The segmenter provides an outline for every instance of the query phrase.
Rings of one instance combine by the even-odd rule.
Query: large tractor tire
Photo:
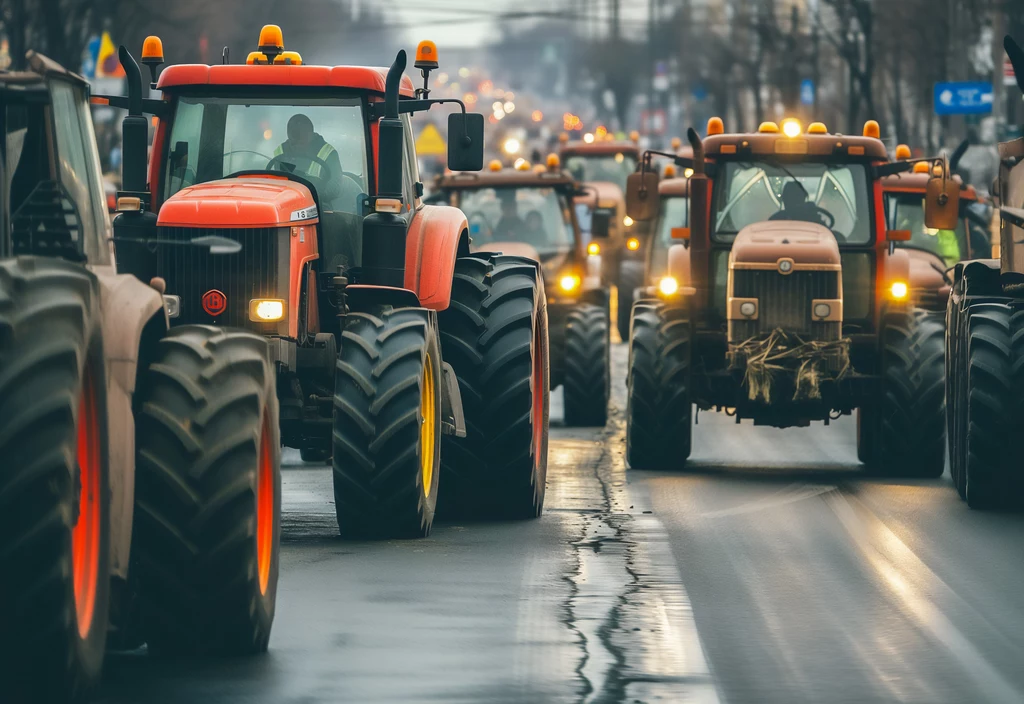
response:
[[[100,326],[99,285],[85,268],[58,260],[25,258],[0,261],[0,565],[0,699],[15,702],[68,702],[82,700],[99,680],[106,643],[110,577],[110,532],[106,382]]]
[[[1010,508],[1020,504],[1021,463],[1013,442],[1020,432],[1020,372],[1013,369],[1024,354],[1021,342],[1015,340],[1024,330],[1024,313],[1015,312],[1009,304],[981,303],[970,308],[965,317],[965,337],[960,344],[965,358],[961,378],[962,429],[961,472],[958,478],[963,488],[961,493],[973,509]]]
[[[667,306],[657,301],[644,300],[635,303],[632,313],[627,383],[626,461],[632,469],[682,469],[690,455],[692,431],[691,372],[691,335],[688,311],[685,306]]]
[[[549,418],[549,365],[547,308],[543,280],[535,262],[522,257],[485,253],[478,253],[457,259],[450,307],[439,315],[443,356],[452,366],[459,382],[467,429],[466,438],[443,437],[441,465],[445,490],[441,497],[444,513],[453,517],[486,518],[530,518],[540,516],[545,496]]]
[[[136,398],[136,485],[132,561],[140,606],[143,634],[152,653],[174,655],[239,655],[266,651],[274,617],[279,565],[281,493],[279,413],[274,377],[265,339],[249,333],[205,326],[174,327],[158,344],[149,365],[140,370]]]
[[[946,425],[944,396],[945,376],[945,331],[943,317],[931,312],[916,310],[905,313],[896,313],[885,316],[882,327],[882,391],[878,404],[859,411],[859,453],[871,470],[884,476],[914,478],[933,478],[941,476],[944,470]]]
[[[339,532],[346,538],[416,538],[430,535],[438,497],[441,414],[441,359],[435,314],[427,309],[385,307],[373,312],[351,312],[346,318],[335,377],[333,447],[334,491]]]
[[[607,412],[610,390],[610,343],[608,319],[605,310],[601,307],[590,304],[581,304],[567,316],[563,364],[564,368],[564,417],[566,426],[604,426],[607,420]]]
[[[616,323],[621,342],[627,342],[629,338],[630,318],[634,300],[634,290],[644,285],[645,273],[645,263],[637,261],[623,261],[620,265],[618,278],[616,283],[617,295],[617,318]]]

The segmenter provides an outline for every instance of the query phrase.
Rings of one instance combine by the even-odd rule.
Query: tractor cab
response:
[[[103,180],[95,151],[85,147],[95,142],[87,101],[88,87],[84,80],[40,54],[29,52],[27,71],[0,71],[0,121],[5,139],[0,145],[0,257],[27,255],[58,257],[75,262],[101,265],[110,264],[109,224],[103,197]]]

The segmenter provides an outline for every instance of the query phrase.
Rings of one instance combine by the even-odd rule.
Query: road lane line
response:
[[[1000,673],[971,641],[945,614],[936,604],[934,595],[938,594],[961,605],[966,610],[974,610],[917,556],[889,527],[858,499],[836,490],[825,496],[826,501],[853,540],[855,546],[892,594],[915,619],[919,626],[949,650],[968,678],[972,680],[977,688],[979,701],[1016,703],[1024,700],[1024,694]]]
[[[790,484],[776,492],[765,497],[730,508],[707,512],[700,514],[701,518],[718,518],[735,516],[772,509],[819,496],[837,489],[834,485],[814,485],[798,482]]]

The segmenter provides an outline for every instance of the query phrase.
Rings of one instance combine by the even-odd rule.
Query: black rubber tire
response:
[[[1019,496],[1013,496],[1011,478],[1020,471],[1013,441],[1017,423],[1014,414],[1018,401],[1014,397],[1014,366],[1016,359],[1013,341],[1015,318],[1014,310],[1009,304],[983,303],[972,307],[966,317],[966,336],[962,342],[965,356],[963,407],[965,424],[962,472],[963,494],[969,506],[976,509],[1009,508],[1019,500]]]
[[[625,342],[629,340],[630,317],[634,300],[635,289],[643,285],[645,276],[645,264],[641,261],[624,261],[620,263],[617,284],[617,318],[616,323],[621,341]]]
[[[609,324],[605,309],[591,304],[581,304],[567,315],[565,337],[563,397],[564,407],[564,421],[567,426],[593,426],[602,427],[606,424],[610,387],[610,347]]]
[[[690,455],[692,434],[691,369],[691,334],[688,310],[685,306],[667,306],[659,302],[644,300],[633,305],[627,379],[626,461],[631,469],[682,469]]]
[[[143,633],[152,653],[173,655],[239,655],[266,652],[275,610],[279,563],[281,495],[279,406],[265,338],[250,333],[208,326],[173,327],[159,342],[148,366],[140,370],[136,399],[136,478],[132,565],[137,581]],[[257,544],[262,530],[270,530],[267,581],[262,586]],[[268,529],[258,516],[263,491],[273,493]]]
[[[958,293],[956,289],[947,301],[945,320],[946,329],[944,366],[945,380],[944,392],[946,403],[946,437],[951,479],[955,487],[961,470],[961,459],[958,440],[958,414],[960,410],[958,379],[959,352],[958,347],[960,316],[960,305]]]
[[[340,534],[346,538],[417,538],[429,535],[435,514],[439,483],[441,358],[435,313],[427,309],[383,307],[371,312],[351,312],[346,318],[335,377],[333,434],[333,475],[336,510]],[[435,383],[433,449],[427,448],[433,468],[425,482],[421,462],[421,425],[424,421],[421,402],[428,371]]]
[[[945,380],[945,329],[943,316],[923,309],[885,315],[882,324],[882,393],[878,405],[862,409],[860,417],[863,435],[866,420],[878,424],[869,432],[878,433],[868,454],[868,468],[881,476],[911,478],[934,478],[942,475],[945,463],[945,436],[946,428],[944,394]]]
[[[546,488],[550,380],[547,309],[543,281],[535,261],[521,257],[488,253],[478,253],[457,259],[450,306],[439,314],[443,358],[452,365],[459,383],[467,428],[466,438],[443,437],[441,463],[445,491],[440,498],[443,514],[453,518],[532,518],[541,515]]]
[[[318,448],[309,447],[305,448],[300,448],[300,458],[303,462],[317,464],[330,464],[331,456],[330,450],[326,448]]]
[[[0,261],[0,542],[0,689],[5,702],[69,702],[84,699],[100,678],[107,632],[110,576],[110,530],[106,387],[100,324],[99,283],[86,269],[60,260],[26,257]],[[94,400],[99,490],[98,556],[92,625],[84,637],[79,633],[73,580],[72,532],[77,514],[79,477],[77,454],[81,404],[86,395]]]

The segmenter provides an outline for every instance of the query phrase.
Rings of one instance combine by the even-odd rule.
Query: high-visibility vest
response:
[[[323,146],[317,152],[317,158],[326,163],[329,156],[335,152],[335,149],[329,144],[325,142]],[[310,177],[319,178],[322,171],[322,165],[318,162],[311,160],[308,168],[306,172]],[[283,143],[275,149],[273,156],[279,156],[284,154]]]

